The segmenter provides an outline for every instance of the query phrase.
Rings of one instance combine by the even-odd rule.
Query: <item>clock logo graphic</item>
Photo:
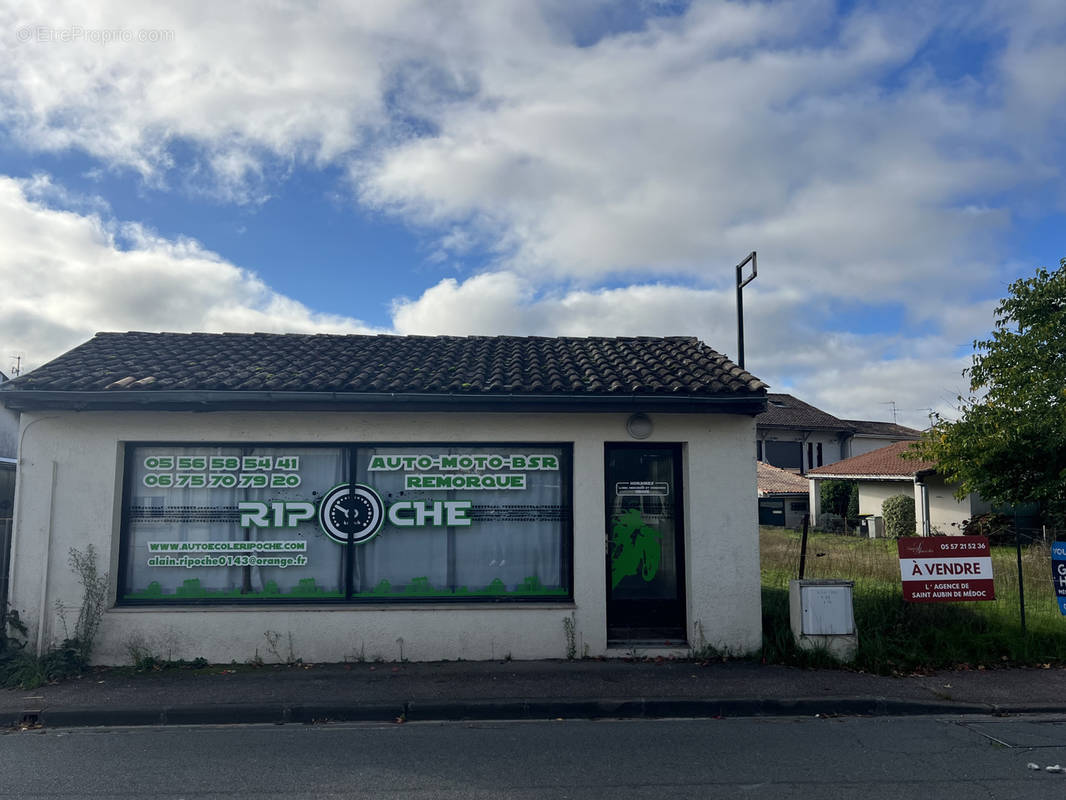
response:
[[[350,541],[354,544],[366,543],[376,535],[384,522],[385,508],[380,496],[370,487],[362,484],[341,484],[329,490],[321,499],[318,509],[318,520],[321,528],[328,537],[341,544],[346,544]]]

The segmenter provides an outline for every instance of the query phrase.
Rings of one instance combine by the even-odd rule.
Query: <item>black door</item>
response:
[[[760,498],[758,501],[759,517],[759,524],[769,526],[785,526],[786,522],[785,509],[785,501],[781,499]]]
[[[684,641],[684,573],[680,445],[607,444],[605,450],[607,553],[607,639],[618,641],[661,640]]]

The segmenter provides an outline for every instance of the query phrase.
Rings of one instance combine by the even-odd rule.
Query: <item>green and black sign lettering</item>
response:
[[[178,602],[190,600],[340,600],[491,599],[570,595],[570,449],[564,446],[396,445],[354,446],[133,445],[128,448],[120,595],[127,602]]]

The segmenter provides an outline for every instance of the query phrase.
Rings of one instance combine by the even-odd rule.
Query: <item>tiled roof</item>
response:
[[[862,420],[843,420],[853,428],[856,435],[901,439],[916,440],[921,437],[921,431],[894,423]]]
[[[766,411],[757,415],[756,422],[759,427],[780,427],[787,428],[835,430],[845,432],[851,432],[851,426],[846,422],[800,400],[789,394],[772,393],[767,395],[768,404]]]
[[[808,482],[806,478],[794,473],[763,462],[757,462],[757,486],[759,495],[808,493]]]
[[[180,391],[452,395],[512,395],[702,397],[762,397],[766,385],[694,337],[562,338],[497,336],[431,336],[161,333],[98,333],[94,338],[27,374],[5,384],[4,391],[140,393],[151,394]]]
[[[827,477],[864,477],[879,478],[912,477],[919,473],[934,470],[935,462],[919,460],[904,460],[901,455],[910,448],[912,441],[900,441],[867,453],[808,471],[808,476]]]

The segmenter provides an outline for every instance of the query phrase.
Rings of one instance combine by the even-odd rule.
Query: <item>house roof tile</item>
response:
[[[767,395],[767,410],[757,415],[756,422],[759,427],[773,427],[807,429],[833,430],[850,433],[851,427],[847,422],[804,402],[789,394],[771,393]]]
[[[921,431],[894,423],[862,420],[842,420],[853,428],[856,435],[878,437],[916,440],[921,437]]]
[[[808,483],[807,479],[795,473],[771,465],[764,462],[757,462],[757,486],[759,495],[787,494],[808,493]]]
[[[4,385],[5,392],[49,391],[53,392],[162,393],[173,391],[388,393],[451,395],[665,396],[699,398],[714,396],[764,397],[764,383],[694,337],[595,337],[435,336],[161,333],[102,333],[52,361]]]
[[[807,474],[814,477],[842,477],[899,478],[912,477],[920,473],[935,469],[936,464],[932,461],[903,459],[903,454],[911,447],[912,441],[900,441],[851,458],[842,460],[829,465],[810,470]]]

